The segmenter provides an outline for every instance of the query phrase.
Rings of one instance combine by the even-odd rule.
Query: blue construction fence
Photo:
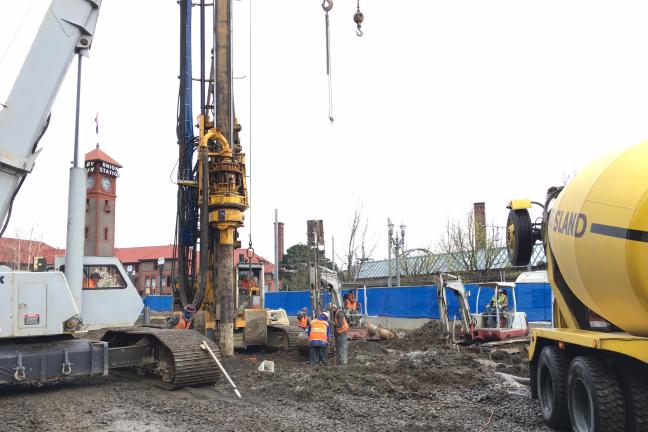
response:
[[[147,306],[153,311],[164,312],[168,312],[172,311],[173,305],[173,296],[169,295],[147,295],[143,300],[145,306]]]
[[[368,306],[368,315],[407,318],[439,318],[438,307],[436,297],[436,287],[433,285],[387,288],[361,288],[356,291],[357,300],[361,303],[364,314],[365,302]],[[526,313],[529,321],[551,321],[551,290],[548,283],[517,283],[515,293],[517,304],[517,310]],[[267,308],[284,308],[289,315],[296,315],[299,310],[310,305],[310,293],[306,291],[288,291],[286,292],[274,292],[265,294],[265,303]],[[468,300],[471,311],[483,311],[493,295],[494,290],[482,287],[481,292],[476,284],[465,284],[469,296]],[[459,316],[458,301],[449,289],[447,293],[449,317]],[[512,307],[512,297],[509,291],[509,303]],[[474,308],[479,301],[478,308]],[[325,304],[330,300],[325,299]]]

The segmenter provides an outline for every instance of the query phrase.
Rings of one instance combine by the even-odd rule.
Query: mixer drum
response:
[[[559,268],[570,289],[582,303],[608,321],[629,333],[648,337],[648,140],[627,150],[608,155],[594,162],[580,173],[560,194],[551,209],[547,227],[549,242]]]

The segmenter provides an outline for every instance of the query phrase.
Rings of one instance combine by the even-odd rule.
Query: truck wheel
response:
[[[507,249],[510,262],[514,266],[523,266],[528,264],[531,258],[533,247],[533,234],[531,221],[529,213],[526,209],[521,210],[510,210],[507,221],[506,238]]]
[[[548,426],[555,429],[562,429],[568,425],[567,402],[567,383],[568,359],[566,353],[554,346],[546,346],[542,351],[539,357],[537,368],[537,377],[536,381],[538,397],[539,402],[543,419]]]
[[[626,412],[626,418],[627,424],[625,429],[629,432],[641,432],[648,431],[648,380],[645,376],[645,371],[638,368],[630,367],[624,367],[621,376],[621,383]]]
[[[568,376],[568,409],[573,432],[621,432],[625,430],[625,415],[623,398],[619,381],[612,371],[606,368],[597,358],[581,356],[573,359],[570,366]]]

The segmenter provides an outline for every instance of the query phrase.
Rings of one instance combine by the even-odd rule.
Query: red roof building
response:
[[[115,255],[123,265],[139,292],[143,294],[171,294],[172,275],[171,271],[174,258],[174,245],[168,245],[120,248],[114,248]],[[34,257],[45,257],[49,268],[54,268],[54,256],[65,256],[65,249],[58,249],[39,241],[10,238],[0,238],[0,265],[5,265],[16,270],[24,270],[31,269]],[[264,284],[268,292],[275,291],[273,276],[275,265],[260,255],[252,254],[250,258],[252,263],[263,264],[265,277]],[[234,265],[248,262],[248,249],[241,248],[234,251]],[[164,258],[164,263],[161,275],[158,263],[159,258]]]
[[[65,255],[64,250],[55,248],[41,241],[2,237],[0,240],[0,265],[4,265],[9,267],[14,270],[27,270],[32,268],[34,257],[45,257],[50,268],[54,265],[54,257],[58,255]]]

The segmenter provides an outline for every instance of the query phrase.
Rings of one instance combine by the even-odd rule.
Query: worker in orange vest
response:
[[[311,321],[306,330],[309,337],[309,350],[310,364],[313,366],[317,366],[320,362],[327,366],[327,358],[328,342],[330,338],[329,317],[328,312],[324,312],[315,319]]]
[[[194,304],[188,304],[184,309],[182,316],[179,318],[178,322],[175,327],[177,329],[188,329],[193,328],[193,321],[194,315],[196,311]]]
[[[348,313],[357,313],[359,309],[359,305],[357,301],[353,292],[349,292],[345,301],[345,309],[346,309]]]
[[[300,310],[300,311],[297,316],[297,326],[303,329],[305,329],[308,327],[309,321],[308,315],[308,311],[306,307],[305,307]]]
[[[361,307],[359,303],[355,298],[355,294],[350,291],[344,300],[344,306],[346,311],[346,315],[349,316],[350,322],[352,325],[356,325],[359,321],[359,317],[353,315],[360,314],[360,309]]]
[[[349,327],[344,314],[344,310],[338,309],[335,314],[334,329],[335,327],[335,343],[336,365],[348,365],[348,333]]]

